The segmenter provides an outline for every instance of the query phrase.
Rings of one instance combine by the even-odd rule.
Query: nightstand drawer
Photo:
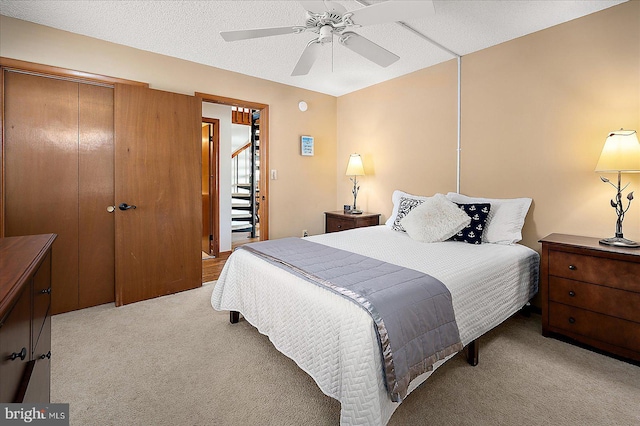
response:
[[[635,263],[560,251],[550,250],[549,259],[549,275],[609,286],[631,291],[640,292],[640,263]]]
[[[341,211],[335,211],[333,212],[325,212],[325,232],[328,233],[342,231],[357,228],[379,225],[379,218],[380,214],[374,213],[348,214]]]
[[[336,218],[331,218],[326,221],[326,232],[328,233],[332,232],[336,232],[355,228],[355,221]]]
[[[554,277],[549,277],[549,300],[556,302],[581,308],[636,322],[640,322],[640,293],[631,292],[562,278]]]
[[[549,326],[587,337],[588,338],[611,344],[637,352],[640,352],[640,324],[581,309],[553,302],[549,302]]]

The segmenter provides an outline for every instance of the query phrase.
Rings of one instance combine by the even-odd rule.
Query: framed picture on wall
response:
[[[313,156],[314,154],[314,138],[310,136],[301,136],[301,155],[304,156]]]

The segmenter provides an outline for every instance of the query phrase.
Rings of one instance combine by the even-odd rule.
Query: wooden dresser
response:
[[[51,292],[51,245],[56,237],[55,234],[0,238],[0,403],[50,403],[50,396],[51,322],[50,318]]]
[[[584,237],[560,234],[551,234],[541,240],[542,246],[541,273],[542,323],[542,332],[544,336],[559,334],[596,348],[640,362],[640,250],[600,245],[597,238]]]
[[[362,227],[379,225],[379,221],[380,213],[369,213],[355,214],[345,213],[342,211],[333,211],[331,212],[325,212],[325,233],[335,232]]]

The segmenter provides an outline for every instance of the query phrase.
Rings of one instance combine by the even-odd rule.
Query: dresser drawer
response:
[[[550,301],[549,306],[549,325],[553,327],[603,342],[631,350],[636,352],[640,352],[640,324],[617,318]]]
[[[331,217],[332,218],[327,218],[326,223],[326,233],[335,232],[356,228],[354,220],[349,220]]]
[[[550,250],[549,259],[549,275],[560,277],[618,288],[630,291],[640,292],[640,263],[616,260],[599,257],[566,252],[562,251]]]
[[[626,291],[552,276],[549,279],[549,300],[597,312],[640,323],[640,293]]]
[[[51,320],[48,313],[50,302],[50,292],[41,290],[49,290],[51,283],[51,247],[56,237],[55,233],[39,235],[0,238],[0,403],[24,402],[35,403],[49,403],[50,373],[49,353],[51,345]]]
[[[51,271],[50,264],[51,254],[49,253],[45,258],[35,274],[33,278],[33,343],[34,349],[46,318],[49,312],[49,308],[51,303]]]
[[[16,400],[23,376],[31,356],[30,345],[30,305],[31,301],[29,287],[23,289],[17,301],[10,312],[4,319],[0,318],[0,371],[0,402],[5,403],[20,402]]]
[[[47,316],[34,350],[33,359],[35,363],[34,369],[29,380],[29,385],[26,391],[23,402],[50,402],[50,388],[49,384],[51,368],[51,317]]]

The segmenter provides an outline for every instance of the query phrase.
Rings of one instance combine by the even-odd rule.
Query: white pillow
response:
[[[432,242],[445,241],[470,224],[471,219],[469,215],[452,202],[447,199],[443,194],[435,194],[434,196],[424,200],[421,204],[414,208],[405,216],[400,221],[400,223],[410,237],[415,240],[423,242]]]
[[[497,199],[474,197],[470,197],[449,191],[447,198],[456,203],[491,203],[491,208],[487,220],[482,238],[483,242],[503,244],[514,244],[523,239],[521,232],[528,211],[532,201],[532,198]]]
[[[385,223],[389,227],[393,228],[393,226],[397,216],[401,198],[408,198],[423,201],[430,197],[412,195],[399,190],[395,190],[392,195],[393,208],[392,213]]]

